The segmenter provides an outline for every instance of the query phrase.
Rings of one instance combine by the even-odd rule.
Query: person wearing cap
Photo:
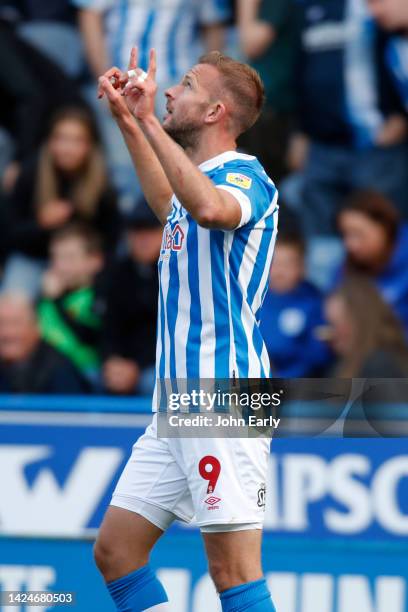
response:
[[[103,385],[108,393],[127,395],[136,393],[142,395],[151,394],[154,384],[154,371],[156,336],[158,283],[157,262],[160,250],[162,235],[161,225],[144,200],[140,200],[137,205],[133,214],[125,219],[127,244],[127,254],[114,263],[108,275],[106,305],[103,329],[103,364],[102,373]]]

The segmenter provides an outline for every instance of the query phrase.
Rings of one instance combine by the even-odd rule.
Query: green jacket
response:
[[[67,293],[56,299],[43,298],[40,302],[38,308],[39,319],[42,337],[71,360],[81,371],[89,371],[98,368],[100,361],[97,348],[99,332],[101,325],[101,317],[94,311],[95,297],[95,290],[91,287],[85,287]]]

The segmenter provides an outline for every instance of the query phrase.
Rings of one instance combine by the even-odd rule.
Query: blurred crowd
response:
[[[261,324],[275,377],[408,377],[408,4],[407,0],[139,0],[0,0],[0,392],[147,395],[153,389],[158,288],[156,267],[161,245],[162,229],[145,202],[123,140],[104,103],[96,99],[96,79],[110,66],[126,67],[131,47],[138,45],[141,65],[145,70],[150,46],[158,53],[158,115],[163,114],[166,87],[177,81],[205,50],[220,49],[255,66],[265,82],[266,103],[259,121],[238,143],[241,150],[257,156],[280,190],[280,227]]]

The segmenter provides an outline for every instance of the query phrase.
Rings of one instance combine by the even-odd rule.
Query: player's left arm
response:
[[[145,135],[156,154],[173,189],[176,196],[183,206],[200,225],[206,228],[228,230],[237,228],[241,224],[242,210],[239,200],[232,194],[217,188],[211,180],[199,170],[187,156],[180,146],[171,139],[163,129],[158,120],[153,114],[142,119],[139,123]]]
[[[187,156],[180,146],[172,140],[162,127],[154,112],[154,105],[157,86],[155,82],[156,64],[155,54],[152,49],[148,74],[148,78],[142,82],[134,77],[130,80],[130,84],[125,91],[125,95],[134,95],[137,91],[137,102],[134,107],[133,113],[139,125],[157,157],[175,194],[184,207],[200,225],[207,228],[222,229],[228,230],[237,228],[241,224],[242,214],[242,206],[236,197],[227,191],[219,189],[201,172]]]

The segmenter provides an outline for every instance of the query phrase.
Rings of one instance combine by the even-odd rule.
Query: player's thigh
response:
[[[131,511],[144,517],[164,532],[176,518],[189,521],[193,514],[192,503],[186,476],[173,455],[166,440],[157,437],[157,421],[155,416],[152,423],[147,429],[144,435],[140,437],[133,447],[131,455],[120,477],[112,497],[111,505]]]

